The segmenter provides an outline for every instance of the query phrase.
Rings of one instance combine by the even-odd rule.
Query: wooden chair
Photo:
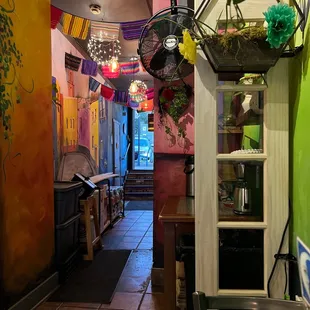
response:
[[[93,254],[94,247],[96,247],[100,249],[102,248],[102,242],[100,232],[98,214],[98,208],[95,197],[94,196],[89,196],[86,201],[85,199],[80,201],[80,205],[84,212],[85,225],[86,235],[86,244],[87,254],[83,256],[84,260],[93,260],[94,252]],[[93,241],[92,239],[92,234],[91,215],[92,215],[94,219],[95,233],[95,237]]]
[[[194,310],[207,310],[211,309],[226,310],[244,310],[242,309],[251,310],[301,310],[305,310],[307,309],[304,303],[298,302],[289,301],[277,299],[262,298],[250,297],[244,297],[214,296],[210,297],[201,292],[197,292],[193,294]]]

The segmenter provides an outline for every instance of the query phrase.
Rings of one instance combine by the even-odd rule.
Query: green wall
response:
[[[296,237],[298,236],[310,247],[310,74],[309,61],[310,41],[309,22],[305,33],[304,50],[300,55],[292,59],[290,65],[291,72],[290,73],[290,140],[290,196],[293,208],[292,226],[290,227],[291,251],[296,254]]]

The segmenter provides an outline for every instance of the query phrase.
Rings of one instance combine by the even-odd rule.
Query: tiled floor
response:
[[[75,303],[50,303],[46,302],[37,309],[44,310],[83,310],[87,309],[132,310],[165,310],[162,290],[151,286],[150,279],[152,264],[153,224],[152,226],[153,216],[153,211],[128,211],[125,218],[120,222],[111,230],[104,234],[103,241],[106,249],[132,249],[133,251],[129,259],[120,279],[114,297],[110,305]]]
[[[143,250],[152,249],[153,243],[153,211],[126,211],[126,217],[114,226],[113,230],[110,230],[103,235],[103,240],[104,248],[109,250],[124,249],[139,249]]]

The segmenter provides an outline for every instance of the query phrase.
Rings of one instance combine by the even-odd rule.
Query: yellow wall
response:
[[[90,148],[91,154],[94,159],[96,162],[97,166],[99,166],[99,101],[96,101],[91,104],[90,109],[90,120],[91,124],[90,137]]]
[[[3,128],[0,127],[0,270],[0,284],[4,290],[7,299],[24,291],[28,284],[34,284],[42,272],[48,270],[54,253],[54,217],[53,194],[53,160],[52,115],[51,54],[50,0],[18,0],[12,1],[0,0],[0,6],[10,11],[15,2],[14,12],[8,14],[11,18],[14,25],[12,29],[14,35],[12,40],[23,55],[22,60],[23,68],[15,67],[18,78],[11,87],[13,97],[14,109],[10,111],[12,118],[11,122],[13,135],[11,143],[3,139]],[[0,85],[4,82],[11,82],[14,77],[12,66],[7,80],[1,80]],[[16,105],[16,96],[15,85],[21,98],[21,103]],[[32,79],[34,87],[32,91]],[[4,299],[0,297],[2,303]]]
[[[64,134],[63,132],[64,139],[63,143],[65,148],[69,146],[69,148],[75,146],[78,142],[78,111],[77,98],[70,98],[68,97],[63,99],[63,126]]]

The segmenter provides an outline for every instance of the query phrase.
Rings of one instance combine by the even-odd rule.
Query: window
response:
[[[92,136],[92,148],[94,148],[94,136]]]
[[[66,127],[68,130],[69,127],[69,123],[68,125],[69,122],[67,117],[66,119]]]
[[[72,122],[72,127],[74,130],[75,126],[75,119],[73,117]]]

